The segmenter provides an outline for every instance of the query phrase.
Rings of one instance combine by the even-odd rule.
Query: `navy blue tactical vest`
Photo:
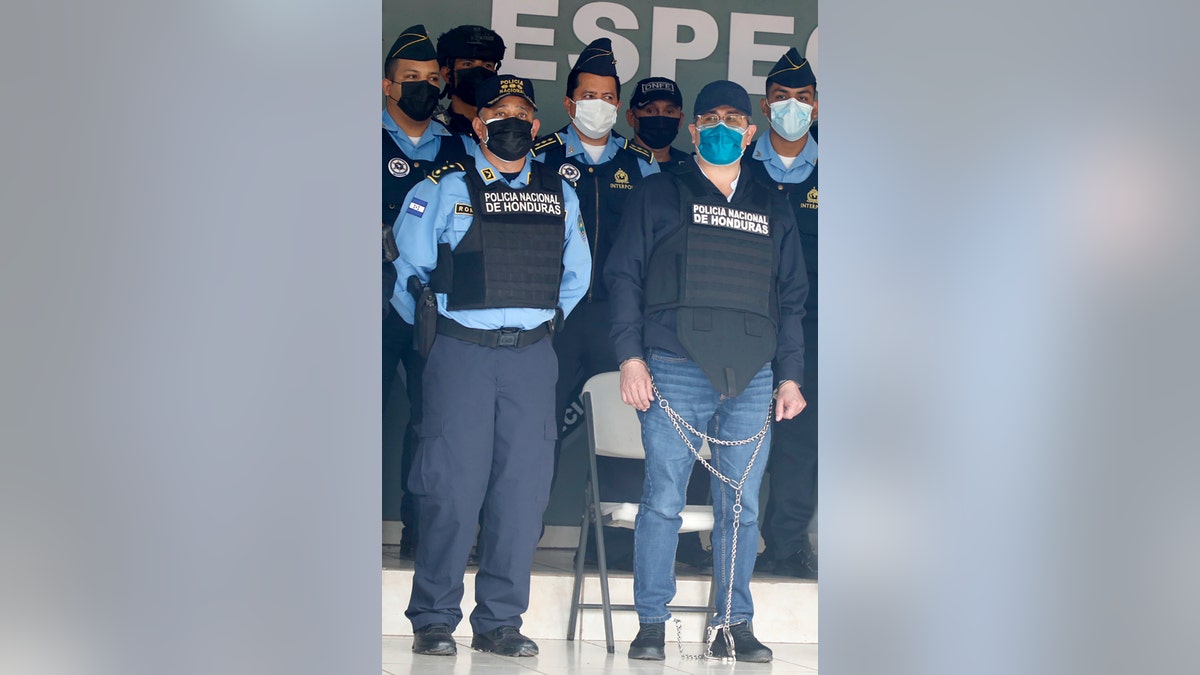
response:
[[[501,179],[485,185],[471,158],[437,170],[441,173],[463,170],[471,200],[472,224],[453,250],[448,244],[439,244],[437,268],[431,278],[431,285],[436,292],[447,294],[447,308],[451,310],[495,308],[528,308],[553,309],[557,307],[562,275],[562,254],[565,238],[565,203],[561,178],[553,169],[531,161],[526,165],[532,172],[527,187],[513,190]]]
[[[585,154],[568,158],[562,132],[536,139],[532,152],[543,157],[543,162],[575,185],[585,229],[592,253],[592,278],[586,301],[607,299],[607,289],[602,280],[604,265],[615,239],[616,230],[628,196],[641,181],[642,175],[638,160],[653,161],[653,154],[628,139],[622,139],[623,147],[607,162],[596,165],[586,164]]]
[[[751,157],[752,144],[743,159],[743,167],[747,168],[754,180],[771,190],[785,194],[795,216],[806,268],[809,290],[805,305],[804,325],[806,345],[810,348],[817,344],[816,327],[817,323],[818,277],[818,238],[818,173],[816,164],[809,176],[801,183],[781,183],[774,180],[768,172],[764,163]]]
[[[666,167],[665,172],[673,175],[680,192],[680,217],[682,226],[657,243],[648,261],[645,285],[645,314],[675,309],[678,339],[719,391],[732,397],[740,393],[762,366],[771,360],[776,352],[779,311],[777,293],[781,231],[774,225],[770,208],[771,194],[763,185],[751,181],[747,194],[734,205],[708,187],[693,163]]]
[[[448,163],[458,161],[467,156],[466,149],[461,138],[457,136],[441,136],[439,150],[434,160],[413,160],[406,155],[394,141],[387,129],[382,129],[382,137],[382,223],[389,225],[394,224],[407,193],[433,170]],[[432,120],[431,124],[439,123]]]

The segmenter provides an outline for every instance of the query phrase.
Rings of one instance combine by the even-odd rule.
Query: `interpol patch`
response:
[[[703,204],[692,204],[693,224],[721,227],[762,236],[771,236],[769,217],[765,214],[736,209],[724,206]]]
[[[410,172],[410,166],[403,158],[392,158],[388,164],[388,170],[395,178],[405,178]]]
[[[466,203],[456,203],[454,213],[460,215],[473,215],[474,211],[471,205]]]
[[[422,217],[427,209],[428,203],[421,200],[414,198],[410,203],[407,209],[407,213],[414,215],[418,217]]]

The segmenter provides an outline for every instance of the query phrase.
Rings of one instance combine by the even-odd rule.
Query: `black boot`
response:
[[[434,655],[456,655],[456,645],[448,624],[433,624],[417,629],[414,633],[414,639],[412,647],[412,651],[419,654]]]
[[[650,624],[641,624],[639,632],[631,644],[628,656],[633,659],[665,661],[665,634],[664,623],[652,623]]]
[[[787,557],[774,562],[774,574],[816,580],[818,576],[818,567],[817,556],[807,536],[801,542],[799,550]]]
[[[748,623],[740,623],[731,626],[729,631],[733,638],[736,661],[765,663],[772,661],[772,651],[756,639]],[[712,649],[713,656],[726,657],[728,653],[723,628],[718,630]]]
[[[536,656],[539,650],[535,642],[520,633],[516,626],[502,626],[491,631],[477,634],[473,637],[471,648],[479,651],[496,653],[504,656],[523,657]]]

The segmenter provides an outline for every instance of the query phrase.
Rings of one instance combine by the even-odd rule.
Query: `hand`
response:
[[[775,412],[775,421],[790,420],[800,413],[806,406],[806,402],[801,393],[798,385],[792,381],[785,381],[779,388],[775,395],[776,399]]]
[[[623,402],[642,412],[647,411],[653,398],[652,382],[646,363],[638,359],[628,359],[620,365],[620,388]]]

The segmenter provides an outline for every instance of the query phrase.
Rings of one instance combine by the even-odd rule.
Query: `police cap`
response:
[[[752,114],[748,93],[742,86],[734,82],[726,80],[718,80],[705,85],[697,96],[692,114],[699,115],[710,112],[721,106],[730,106],[738,111],[748,115]]]
[[[403,30],[390,49],[385,61],[395,59],[407,59],[419,61],[435,60],[437,56],[433,43],[429,38],[425,28],[421,23]]]
[[[630,103],[631,108],[640,109],[652,102],[658,100],[668,101],[683,109],[683,100],[677,84],[668,78],[660,77],[651,77],[639,81],[635,87]]]
[[[508,96],[519,96],[525,99],[537,110],[535,102],[533,84],[531,80],[512,75],[502,74],[490,77],[480,82],[476,87],[475,92],[478,110],[495,105],[499,101]]]
[[[789,88],[798,88],[811,85],[815,86],[816,80],[809,61],[800,55],[796,48],[792,47],[773,67],[767,76],[766,83],[767,88],[773,83]]]
[[[503,59],[505,52],[505,45],[499,34],[485,27],[476,25],[462,25],[440,35],[437,41],[436,54],[441,66],[451,66],[453,59],[472,59],[499,62]]]
[[[618,77],[610,38],[598,38],[590,43],[578,57],[572,71],[582,73],[589,73],[602,76]]]

